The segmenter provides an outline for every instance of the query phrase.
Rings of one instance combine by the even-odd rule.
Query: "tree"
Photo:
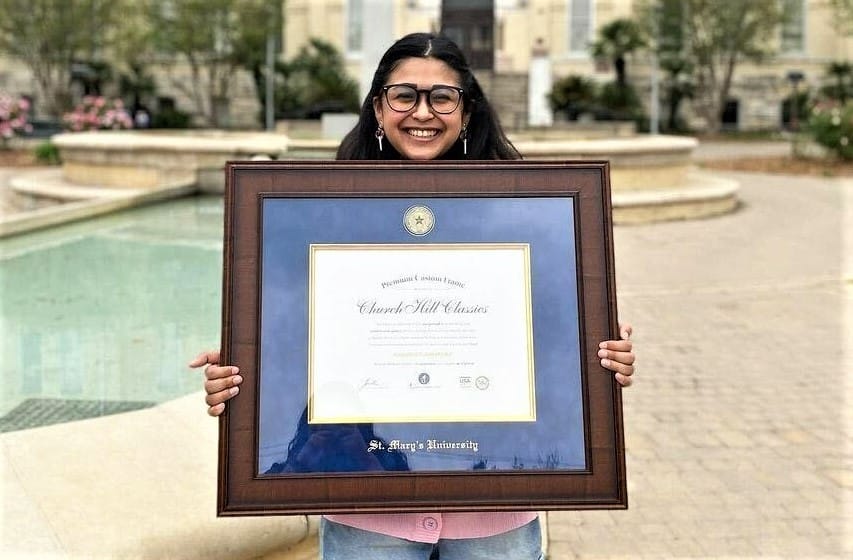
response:
[[[641,27],[632,19],[617,19],[602,27],[599,32],[599,37],[591,46],[592,54],[596,57],[607,58],[612,61],[616,75],[616,83],[621,87],[627,87],[626,56],[646,45],[646,41]]]
[[[346,74],[342,56],[332,44],[313,37],[291,61],[279,64],[277,70],[282,79],[277,94],[277,112],[283,116],[314,117],[322,111],[348,111],[357,112],[359,108],[358,84]]]
[[[154,29],[148,17],[148,8],[144,2],[128,2],[123,8],[121,20],[116,25],[116,38],[113,42],[110,49],[115,68],[118,73],[118,83],[120,95],[129,103],[131,114],[142,108],[144,99],[153,97],[156,92],[156,82],[149,69],[155,57],[154,40]]]
[[[686,51],[694,68],[695,85],[694,108],[705,121],[709,132],[716,132],[720,129],[722,111],[729,96],[735,70],[739,63],[746,60],[758,62],[771,53],[777,28],[783,17],[778,0],[753,0],[746,2],[739,0],[683,0],[686,11],[684,18],[687,43]]]
[[[150,0],[149,14],[154,32],[154,40],[160,52],[178,57],[188,64],[191,76],[189,81],[173,77],[172,84],[193,100],[197,113],[207,125],[217,127],[226,124],[227,117],[224,109],[236,71],[242,66],[255,64],[255,54],[249,55],[250,50],[260,56],[265,52],[262,41],[276,20],[269,17],[269,3],[262,0],[183,0],[176,2],[169,0]]]
[[[259,114],[259,121],[263,124],[266,107],[266,81],[268,77],[265,70],[266,60],[267,41],[271,36],[277,45],[281,43],[281,32],[283,23],[282,2],[263,2],[243,1],[237,14],[237,23],[232,55],[237,64],[248,71],[252,76],[258,100],[261,107]],[[274,74],[271,78],[275,80]]]
[[[111,32],[116,16],[124,2],[113,0],[0,0],[0,50],[24,62],[29,68],[38,86],[41,98],[40,109],[49,116],[58,117],[71,106],[71,77],[72,65],[83,60],[92,61],[101,55],[105,46],[113,36]]]
[[[636,21],[629,19],[617,19],[602,27],[599,31],[599,39],[590,46],[593,56],[601,58],[607,58],[611,60],[615,71],[615,80],[602,86],[597,99],[602,106],[598,118],[615,119],[634,119],[641,110],[641,104],[638,96],[627,80],[626,57],[633,52],[646,46],[646,40],[641,27]]]
[[[645,34],[650,38],[649,45],[654,51],[663,74],[661,82],[662,97],[667,109],[666,119],[663,128],[669,131],[683,130],[685,127],[679,115],[681,106],[684,100],[692,97],[694,91],[693,68],[686,49],[685,26],[685,4],[680,0],[646,0],[638,5],[639,20]]]
[[[829,64],[826,68],[826,77],[832,82],[822,88],[822,94],[829,98],[839,100],[842,105],[846,103],[853,93],[853,65],[846,61],[837,61]]]
[[[836,27],[843,35],[853,35],[853,0],[829,0],[829,3],[833,10],[835,16],[833,20]]]

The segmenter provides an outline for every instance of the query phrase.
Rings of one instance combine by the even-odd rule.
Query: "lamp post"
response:
[[[662,7],[660,3],[654,4],[653,19],[653,47],[651,50],[651,62],[650,77],[651,87],[650,98],[650,134],[655,135],[659,134],[659,115],[660,105],[659,82],[659,59],[658,54],[660,39],[660,19],[662,12]]]
[[[275,128],[275,115],[274,108],[275,101],[274,97],[275,61],[275,39],[273,33],[268,33],[266,43],[266,65],[265,98],[265,129],[272,132]]]
[[[789,107],[790,113],[790,126],[792,131],[797,132],[799,129],[799,110],[800,108],[798,87],[800,82],[804,80],[804,72],[796,70],[792,70],[787,73],[787,80],[791,83],[792,91],[791,99]]]

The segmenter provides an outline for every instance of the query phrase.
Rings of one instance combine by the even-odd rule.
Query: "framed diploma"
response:
[[[598,342],[618,337],[608,167],[605,162],[323,162],[229,162],[226,172],[222,358],[239,367],[245,382],[220,419],[218,514],[227,515],[627,508],[620,387],[597,359]]]

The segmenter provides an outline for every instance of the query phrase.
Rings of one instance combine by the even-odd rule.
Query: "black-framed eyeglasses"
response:
[[[462,88],[447,85],[437,84],[428,89],[419,89],[413,84],[392,84],[383,86],[382,90],[391,109],[397,112],[409,112],[417,106],[421,94],[425,95],[429,106],[434,113],[445,114],[453,113],[458,108],[464,92]]]

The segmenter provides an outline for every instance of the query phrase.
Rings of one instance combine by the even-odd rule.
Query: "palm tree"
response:
[[[846,103],[848,90],[850,87],[850,78],[853,73],[853,66],[848,62],[842,61],[840,62],[833,62],[829,64],[826,71],[829,76],[835,79],[835,95],[842,104]]]
[[[617,19],[602,27],[599,31],[599,37],[591,46],[593,57],[606,58],[612,61],[616,75],[616,82],[620,88],[627,86],[626,56],[634,51],[646,46],[647,42],[639,24],[632,19]]]

